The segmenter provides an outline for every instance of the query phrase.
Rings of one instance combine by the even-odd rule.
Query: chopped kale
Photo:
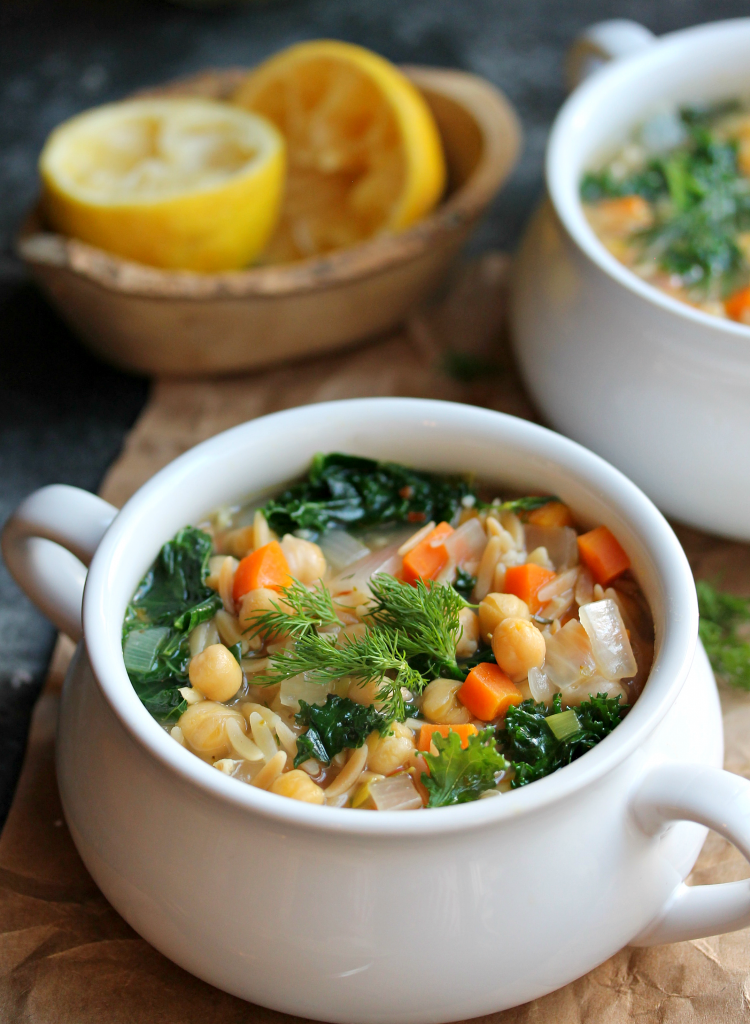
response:
[[[394,463],[376,461],[361,457],[334,453],[316,455],[306,479],[292,486],[266,504],[264,511],[268,523],[279,535],[301,529],[316,535],[335,527],[363,527],[401,522],[422,523],[429,521],[451,521],[459,510],[462,498],[474,492],[466,480],[417,471]]]
[[[630,195],[639,195],[650,202],[654,202],[668,194],[667,182],[661,164],[655,160],[648,164],[644,170],[621,179],[615,178],[609,169],[585,174],[580,187],[581,199],[587,203],[594,203],[604,199],[619,198]]]
[[[494,730],[488,729],[468,737],[468,747],[462,748],[459,734],[450,730],[446,738],[435,732],[432,739],[439,754],[423,754],[431,773],[422,773],[421,779],[429,793],[428,807],[437,807],[473,801],[485,791],[493,788],[496,784],[499,774],[509,767],[507,762],[496,746]]]
[[[470,601],[472,592],[477,581],[477,577],[467,572],[460,567],[457,571],[456,579],[453,584],[453,588],[468,602]]]
[[[136,692],[149,711],[162,721],[178,717],[186,706],[178,688],[187,684],[189,658],[188,634],[198,624],[211,618],[221,606],[221,598],[205,584],[212,544],[208,533],[192,527],[186,527],[163,546],[154,564],[142,580],[126,612],[123,630],[123,651],[126,669]]]
[[[328,694],[325,705],[312,705],[300,700],[300,710],[295,717],[300,726],[307,727],[307,731],[297,738],[298,751],[294,764],[298,766],[310,758],[314,758],[325,764],[329,764],[333,757],[344,749],[361,747],[369,735],[375,730],[385,733],[389,727],[388,721],[373,706],[359,704],[348,698]]]
[[[516,773],[511,786],[516,788],[537,780],[572,762],[601,741],[618,725],[627,709],[627,705],[619,706],[620,697],[610,698],[603,694],[593,696],[574,709],[581,729],[564,740],[558,740],[545,719],[562,711],[561,698],[558,694],[554,696],[551,710],[530,698],[508,709],[503,728],[497,733],[500,745]]]
[[[496,659],[491,646],[480,646],[483,642],[480,637],[480,645],[474,654],[468,658],[462,660],[460,666],[463,672],[467,674],[471,671],[471,669],[482,663],[496,663]]]
[[[696,583],[700,615],[699,633],[714,670],[723,682],[750,691],[750,599],[740,597],[719,591],[704,580]]]

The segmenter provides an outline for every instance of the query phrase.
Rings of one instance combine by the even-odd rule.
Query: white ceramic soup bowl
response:
[[[546,160],[548,199],[534,217],[519,251],[512,304],[514,345],[524,380],[543,414],[558,429],[595,450],[631,477],[667,514],[695,526],[744,540],[750,540],[750,328],[713,316],[671,298],[632,273],[609,253],[586,221],[578,195],[582,173],[613,152],[645,117],[666,105],[744,96],[750,92],[750,18],[705,25],[654,38],[642,27],[626,22],[603,23],[590,30],[574,52],[576,67],[585,70],[608,56],[629,53],[592,73],[563,105],[551,131]]]
[[[617,470],[575,443],[526,421],[479,408],[413,399],[366,399],[309,406],[252,421],[198,445],[156,475],[119,512],[92,495],[62,485],[43,489],[25,501],[4,530],[4,556],[16,579],[61,628],[80,637],[84,569],[69,552],[90,563],[83,599],[83,640],[63,691],[56,763],[66,818],[81,856],[107,898],[137,931],[173,961],[222,989],[278,1010],[328,1021],[427,1024],[484,1014],[532,999],[579,977],[629,942],[654,943],[712,934],[750,924],[750,882],[687,888],[682,884],[696,858],[709,825],[750,854],[750,783],[721,771],[722,723],[712,674],[696,641],[696,597],[688,563],[670,527],[651,502]],[[445,472],[467,471],[516,489],[554,492],[570,504],[582,525],[607,524],[625,546],[653,612],[657,637],[654,667],[644,692],[622,724],[594,750],[548,778],[505,795],[439,810],[381,813],[311,806],[250,787],[213,769],[176,743],[144,710],[130,684],[121,655],[121,625],[127,602],[164,541],[212,508],[283,483],[306,470],[315,451],[341,450]]]

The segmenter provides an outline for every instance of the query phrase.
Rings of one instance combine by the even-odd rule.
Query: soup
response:
[[[419,472],[400,465],[335,453],[316,456],[307,476],[270,499],[215,511],[198,527],[187,526],[165,545],[128,605],[123,631],[124,664],[140,700],[176,741],[217,769],[246,784],[314,804],[378,811],[434,808],[495,796],[544,777],[582,755],[615,729],[644,687],[654,652],[651,614],[621,545],[606,527],[578,530],[570,510],[554,496],[500,496],[468,479]]]
[[[636,274],[667,293],[706,312],[750,324],[750,106],[734,101],[704,108],[683,108],[677,112],[662,112],[644,123],[621,149],[599,169],[586,174],[580,186],[586,216],[597,235],[613,255]]]

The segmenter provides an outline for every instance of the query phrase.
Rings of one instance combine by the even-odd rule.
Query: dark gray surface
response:
[[[543,149],[549,125],[562,99],[562,59],[568,43],[586,24],[609,17],[633,17],[659,33],[707,20],[746,14],[747,4],[737,0],[416,0],[273,0],[198,11],[156,1],[1,0],[0,15],[0,341],[3,356],[0,377],[0,522],[25,495],[45,483],[66,482],[94,490],[146,398],[146,383],[106,368],[82,349],[27,280],[12,254],[12,236],[37,190],[35,162],[46,135],[58,122],[89,106],[117,98],[138,87],[212,66],[249,65],[292,41],[321,36],[338,37],[372,47],[394,61],[461,67],[485,76],[508,94],[523,120],[527,147],[516,171],[472,243],[472,248],[513,247],[540,189]],[[23,751],[28,718],[49,654],[54,634],[0,567],[0,820],[4,820]]]

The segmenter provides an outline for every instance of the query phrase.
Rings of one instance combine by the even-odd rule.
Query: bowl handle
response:
[[[655,837],[663,833],[673,821],[691,821],[704,825],[725,837],[750,861],[750,782],[739,776],[719,769],[688,764],[671,763],[659,765],[651,770],[637,790],[632,808],[640,827],[648,834]],[[645,946],[695,939],[741,929],[750,925],[750,880],[693,886],[678,885],[657,920],[632,941],[632,945]]]
[[[117,513],[117,508],[88,492],[68,485],[50,485],[35,492],[23,501],[6,523],[2,535],[2,553],[8,569],[18,584],[38,607],[60,630],[76,640],[82,636],[81,609],[86,570],[101,539]]]
[[[649,29],[637,22],[625,19],[612,19],[593,24],[583,31],[574,41],[567,54],[565,65],[565,76],[567,88],[571,91],[585,79],[607,62],[631,55],[654,44],[657,38]]]

